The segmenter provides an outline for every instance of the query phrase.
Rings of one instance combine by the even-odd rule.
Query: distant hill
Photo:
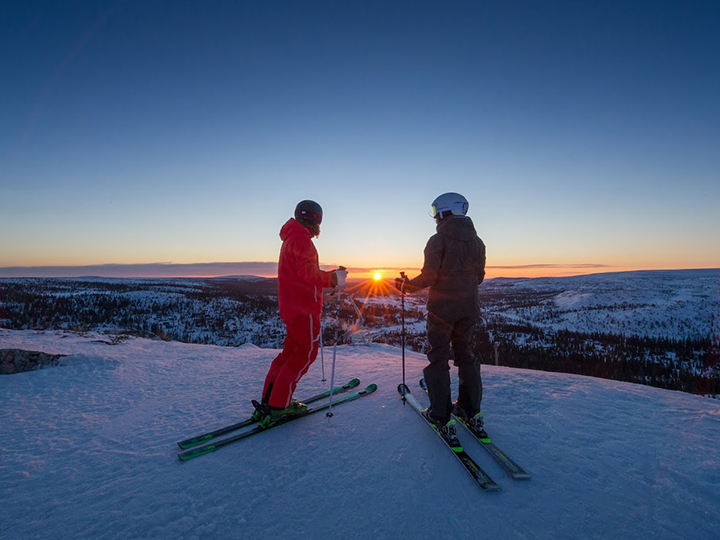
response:
[[[486,281],[480,288],[482,303],[488,317],[530,324],[541,328],[589,333],[610,333],[628,336],[665,338],[678,340],[707,338],[720,332],[720,269],[702,270],[647,271],[608,273],[558,278],[517,279],[498,278]]]

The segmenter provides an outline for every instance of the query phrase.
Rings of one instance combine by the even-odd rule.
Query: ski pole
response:
[[[401,336],[402,362],[402,377],[403,385],[407,384],[406,383],[405,376],[405,293],[404,288],[405,272],[400,272],[400,275],[403,280],[403,284],[401,290],[401,329],[402,327]],[[403,394],[403,402],[405,402],[405,397]]]
[[[320,351],[321,361],[322,377],[321,381],[326,382],[324,363],[324,351],[323,334],[324,328],[322,323],[321,321],[320,336],[319,340],[320,342]]]
[[[337,343],[339,338],[340,318],[340,306],[341,308],[340,299],[341,301],[340,287],[338,287],[338,292],[337,299],[338,303],[337,310],[337,324],[335,337],[335,341],[333,349],[333,356],[331,376],[330,392],[329,401],[328,411],[325,415],[330,419],[333,415],[332,410],[332,406],[334,382],[336,359]]]

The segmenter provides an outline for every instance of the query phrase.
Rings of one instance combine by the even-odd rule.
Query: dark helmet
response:
[[[322,221],[323,211],[320,205],[314,201],[310,200],[303,200],[297,204],[294,215],[295,219],[310,225],[320,225]]]

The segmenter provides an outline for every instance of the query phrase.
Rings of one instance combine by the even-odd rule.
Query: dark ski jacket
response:
[[[478,286],[483,280],[485,275],[486,247],[477,234],[471,219],[465,216],[450,216],[441,221],[436,228],[437,233],[430,238],[424,250],[424,264],[420,275],[409,281],[405,288],[410,293],[429,286],[428,312],[448,322],[456,321],[462,318],[479,316],[479,301]]]
[[[278,268],[278,297],[280,316],[284,322],[289,323],[299,315],[308,314],[314,314],[319,315],[322,311],[322,287],[331,287],[330,283],[332,272],[320,270],[317,251],[312,241],[311,233],[294,218],[290,218],[281,229],[280,236],[283,242],[280,253]]]

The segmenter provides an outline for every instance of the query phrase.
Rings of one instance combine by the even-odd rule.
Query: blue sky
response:
[[[141,1],[77,2],[5,1],[0,8],[0,108],[0,267],[277,261],[280,243],[278,231],[300,199],[313,198],[325,208],[324,230],[316,242],[322,262],[361,268],[412,268],[422,265],[422,250],[435,225],[428,214],[431,201],[446,190],[463,193],[471,203],[469,213],[488,248],[489,275],[556,275],[641,268],[720,267],[720,3],[712,1],[422,2],[205,2]]]

